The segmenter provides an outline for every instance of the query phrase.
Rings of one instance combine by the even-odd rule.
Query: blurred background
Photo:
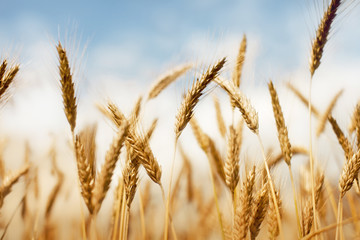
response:
[[[78,129],[92,123],[98,123],[97,139],[99,167],[114,133],[113,127],[97,109],[95,104],[105,104],[110,98],[126,113],[130,112],[138,97],[146,94],[152,83],[164,73],[183,63],[194,63],[194,68],[162,93],[157,99],[149,101],[143,108],[141,118],[144,128],[149,127],[154,118],[160,118],[151,143],[155,154],[163,168],[164,178],[168,177],[173,148],[175,115],[180,105],[183,93],[190,87],[193,80],[210,65],[226,55],[228,61],[222,75],[226,78],[230,78],[243,34],[247,35],[248,43],[240,89],[248,96],[259,114],[260,122],[260,132],[265,142],[265,148],[279,150],[276,131],[267,84],[271,78],[277,89],[289,131],[290,141],[295,145],[308,146],[308,113],[306,108],[284,85],[289,81],[307,97],[310,78],[308,63],[312,40],[324,9],[323,1],[270,1],[258,0],[248,1],[192,0],[178,1],[76,1],[64,0],[60,2],[42,1],[13,1],[2,1],[0,11],[0,59],[7,58],[20,64],[20,73],[7,104],[0,108],[0,136],[5,144],[4,159],[9,169],[20,166],[25,155],[24,146],[28,141],[31,151],[31,160],[40,166],[49,166],[48,152],[52,144],[56,143],[60,158],[68,159],[60,165],[64,170],[71,169],[69,175],[76,178],[75,163],[69,146],[70,132],[63,110],[58,71],[58,60],[55,46],[60,40],[68,51],[77,87],[78,107]],[[323,111],[337,92],[343,87],[344,91],[335,108],[333,114],[343,129],[347,129],[353,109],[359,99],[360,77],[360,9],[354,1],[347,1],[334,26],[320,66],[314,77],[312,92],[314,106]],[[228,125],[231,121],[231,110],[227,95],[213,85],[196,108],[195,115],[206,132],[215,139],[219,138],[211,95],[215,94],[220,98],[223,114]],[[330,163],[343,154],[331,129],[328,125],[327,130],[314,144],[314,150],[329,173],[338,176],[340,169]],[[196,159],[195,164],[208,173],[206,157],[198,146],[190,130],[186,129],[181,138],[184,149]],[[254,136],[246,128],[243,154],[257,162],[261,161],[259,146]],[[221,152],[226,153],[226,145],[220,139],[217,144]],[[283,185],[287,185],[285,176],[278,181]],[[334,154],[328,149],[335,149],[339,154]]]

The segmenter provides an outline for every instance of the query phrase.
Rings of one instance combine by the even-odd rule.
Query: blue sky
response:
[[[242,1],[190,0],[188,1],[62,1],[58,3],[51,1],[6,1],[0,11],[0,42],[3,46],[22,47],[21,55],[28,59],[33,56],[26,56],[26,47],[34,41],[47,41],[57,39],[60,31],[60,38],[64,39],[66,32],[76,32],[77,37],[82,39],[82,45],[87,45],[87,69],[93,69],[100,64],[95,61],[97,51],[111,48],[126,49],[126,56],[133,50],[133,61],[124,67],[114,64],[103,64],[103,71],[114,71],[127,77],[134,76],[139,72],[139,64],[144,65],[144,69],[164,68],[169,61],[180,61],[188,58],[188,52],[184,48],[196,38],[201,38],[221,44],[222,40],[236,37],[241,41],[241,36],[244,32],[250,37],[249,42],[253,39],[260,41],[261,53],[257,63],[262,69],[264,77],[268,68],[278,71],[285,69],[296,69],[303,61],[304,55],[300,55],[295,51],[305,49],[309,46],[310,37],[307,28],[314,28],[306,25],[307,8],[312,8],[311,4],[301,1]],[[218,49],[208,49],[209,56]],[[201,57],[193,55],[197,61],[202,61]],[[121,59],[121,52],[117,52],[119,59]]]

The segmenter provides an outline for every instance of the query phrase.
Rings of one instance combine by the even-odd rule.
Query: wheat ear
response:
[[[224,79],[216,78],[214,81],[222,88],[227,92],[234,102],[236,106],[240,111],[248,127],[253,133],[257,134],[259,126],[258,121],[258,115],[247,97],[237,90],[232,82],[223,80]]]
[[[290,162],[292,155],[291,145],[289,140],[288,133],[285,123],[284,117],[282,112],[277,93],[273,85],[272,81],[270,81],[268,85],[272,103],[273,111],[276,123],[278,133],[278,137],[282,153],[283,153],[284,159],[287,165],[291,165],[291,162]]]
[[[236,63],[233,73],[232,78],[233,83],[238,89],[240,85],[240,83],[242,72],[243,66],[245,61],[245,57],[247,45],[247,39],[245,34],[244,34],[241,42],[240,45],[239,51],[237,56]]]
[[[237,89],[240,87],[241,78],[243,66],[245,61],[245,57],[247,45],[247,39],[245,34],[244,34],[241,42],[237,57],[236,62],[232,75],[232,81],[234,85]],[[236,106],[236,104],[232,98],[230,98],[231,106],[232,104],[233,110]]]
[[[360,166],[360,150],[358,150],[345,164],[342,171],[339,181],[340,197],[343,198],[346,192],[349,191],[353,184],[353,183],[359,172]]]
[[[318,126],[316,134],[318,138],[323,131],[324,131],[325,127],[328,117],[331,113],[333,109],[334,108],[337,101],[342,94],[343,93],[343,89],[339,91],[333,98],[323,114],[321,116],[319,120],[318,125]]]
[[[250,236],[251,240],[255,240],[260,231],[260,227],[265,217],[269,202],[269,195],[267,183],[262,186],[262,187],[258,192],[256,195],[254,202],[252,204],[252,213],[249,226],[250,232]]]
[[[92,192],[94,187],[95,181],[95,177],[92,173],[92,169],[91,166],[94,165],[89,163],[87,158],[86,157],[84,146],[82,140],[80,136],[76,135],[74,140],[75,152],[76,159],[78,171],[78,177],[80,182],[81,194],[90,213],[92,214],[94,209],[94,207],[92,201]]]
[[[312,199],[310,198],[305,202],[305,206],[303,207],[302,216],[302,237],[304,237],[310,233],[313,223],[314,217],[313,219],[313,214]],[[321,173],[317,176],[316,180],[315,193],[315,203],[317,207],[318,205],[321,193],[324,183],[324,175],[325,174]]]
[[[29,171],[30,165],[26,164],[18,170],[16,172],[12,173],[11,172],[6,174],[5,178],[4,178],[0,187],[0,209],[3,205],[5,197],[11,192],[11,190],[12,186],[18,181],[21,176],[25,175]]]
[[[208,160],[211,165],[215,165],[215,168],[218,174],[223,181],[226,182],[225,178],[224,165],[223,161],[220,154],[215,145],[215,142],[205,133],[203,131],[197,121],[194,117],[190,120],[190,124],[198,143],[207,156]]]
[[[359,103],[356,107],[354,115],[355,121],[354,120],[355,124],[353,125],[355,125],[356,133],[357,145],[357,149],[360,149],[360,105]]]
[[[149,91],[148,96],[148,100],[152,99],[156,97],[166,88],[172,83],[180,77],[193,67],[192,64],[184,64],[184,65],[177,67],[166,73],[157,80],[153,85]]]
[[[230,126],[229,130],[230,133],[228,142],[227,147],[228,148],[227,153],[227,158],[226,158],[224,170],[225,174],[226,183],[232,194],[234,197],[234,192],[239,180],[239,160],[240,146],[238,143],[238,138],[236,130],[231,126]]]
[[[331,116],[329,114],[328,119],[332,126],[333,130],[337,137],[338,141],[342,148],[345,154],[345,156],[347,160],[351,158],[353,155],[353,150],[351,145],[349,141],[346,137],[343,132],[338,125],[336,120]]]
[[[185,96],[178,112],[176,116],[176,121],[175,128],[176,140],[180,137],[182,131],[190,120],[193,114],[194,109],[199,100],[202,95],[204,90],[208,84],[218,76],[220,71],[223,67],[226,61],[226,58],[223,58],[217,63],[206,71],[199,80],[195,81],[190,89]]]
[[[220,133],[223,138],[226,136],[226,126],[225,121],[222,114],[220,105],[218,97],[215,95],[213,95],[213,100],[216,113],[217,125]]]
[[[247,176],[246,180],[244,181],[243,186],[240,192],[240,203],[242,204],[237,206],[234,218],[234,239],[238,239],[245,240],[248,232],[249,227],[249,223],[251,212],[251,205],[253,198],[253,191],[255,180],[255,166],[254,166]]]
[[[96,211],[100,209],[102,202],[105,197],[108,190],[109,189],[116,163],[118,161],[121,150],[122,147],[128,132],[129,125],[125,122],[120,128],[110,147],[105,156],[105,161],[97,178],[96,179],[95,187],[93,193],[92,202],[93,200],[93,205]]]
[[[56,161],[56,156],[55,147],[53,147],[50,152],[52,163],[52,167],[57,176],[57,182],[53,189],[52,190],[48,198],[47,204],[46,205],[45,218],[48,219],[49,219],[51,212],[55,202],[56,198],[58,195],[64,182],[64,174],[58,167]]]
[[[324,48],[327,41],[328,41],[328,37],[330,32],[331,26],[337,14],[337,11],[341,3],[341,0],[332,0],[330,4],[324,14],[319,25],[317,30],[315,39],[313,40],[310,61],[310,70],[311,76],[313,76],[315,71],[319,67],[323,53]]]
[[[278,202],[274,203],[274,199],[270,196],[269,197],[269,212],[268,216],[269,216],[267,223],[268,221],[268,231],[269,235],[268,236],[270,240],[276,239],[279,234],[279,228],[276,211],[276,205],[277,205],[280,212],[281,208],[281,204],[282,204],[280,197],[279,192],[275,190],[276,200]]]
[[[0,99],[3,99],[3,95],[6,93],[9,88],[15,77],[19,71],[19,65],[16,65],[7,70],[8,65],[6,60],[4,60],[1,65],[0,68]]]
[[[57,46],[57,50],[59,58],[59,66],[60,80],[62,95],[65,114],[70,126],[72,133],[76,125],[77,107],[75,93],[74,84],[71,71],[69,64],[68,58],[65,50],[62,46],[60,41]]]
[[[305,106],[309,106],[309,102],[307,98],[296,88],[289,82],[287,82],[286,86],[296,95]],[[321,116],[320,115],[320,114],[316,107],[312,105],[311,108],[312,113],[317,117]]]

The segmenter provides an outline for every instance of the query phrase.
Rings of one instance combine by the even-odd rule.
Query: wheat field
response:
[[[21,159],[18,165],[11,163],[15,157],[8,154],[7,143],[14,137],[6,136],[0,144],[0,239],[241,239],[360,239],[359,207],[360,199],[360,102],[353,102],[351,112],[345,112],[340,99],[350,90],[343,87],[331,96],[325,107],[318,107],[317,98],[319,89],[314,87],[321,64],[325,59],[323,55],[337,19],[354,1],[331,0],[326,6],[317,26],[310,46],[307,79],[302,79],[303,83],[288,81],[281,82],[268,79],[266,92],[252,94],[244,89],[244,75],[250,38],[245,33],[239,42],[235,60],[230,62],[226,55],[207,64],[186,63],[173,68],[159,77],[134,101],[107,99],[92,105],[110,132],[108,137],[97,124],[82,124],[88,118],[81,109],[82,102],[74,72],[74,65],[70,50],[59,40],[54,45],[57,68],[55,78],[66,131],[62,137],[54,137],[51,143],[37,145],[30,139],[10,151],[22,153],[14,156]],[[8,105],[22,78],[22,64],[10,57],[0,59],[0,101],[3,106]],[[147,116],[156,116],[156,109],[167,104],[155,102],[169,89],[185,78],[191,79],[172,116],[165,116],[165,119]],[[32,153],[34,146],[46,148],[41,161],[37,161]],[[212,111],[211,120],[201,112],[204,106]],[[337,119],[336,111],[347,118]],[[171,129],[164,134],[162,124]],[[155,138],[161,144],[155,148],[153,142]],[[159,161],[159,156],[166,156],[166,161]],[[255,97],[261,97],[265,102],[258,101]]]

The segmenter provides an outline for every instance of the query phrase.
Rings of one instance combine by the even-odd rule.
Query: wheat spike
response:
[[[195,107],[203,93],[204,90],[208,84],[218,76],[219,72],[223,67],[226,61],[226,58],[223,58],[216,64],[205,72],[199,80],[195,81],[190,89],[187,93],[176,116],[176,121],[175,128],[176,140],[180,137],[182,131],[190,120],[193,114],[193,111]]]
[[[249,227],[249,223],[251,211],[251,205],[253,198],[253,191],[255,180],[255,166],[254,166],[247,176],[247,177],[243,184],[242,188],[240,192],[240,203],[242,204],[237,206],[234,218],[234,230],[233,235],[234,233],[234,239],[238,239],[245,240],[248,232]]]
[[[339,143],[344,151],[345,155],[345,156],[347,160],[351,158],[353,154],[353,150],[351,145],[349,141],[344,134],[338,125],[336,120],[331,116],[329,114],[328,119],[332,126],[333,130],[337,137]]]
[[[57,182],[53,189],[52,190],[48,198],[47,204],[46,205],[45,218],[47,219],[49,218],[53,207],[57,196],[58,196],[62,186],[64,182],[64,174],[58,167],[56,161],[56,156],[55,147],[53,147],[50,152],[52,165],[53,170],[57,176]]]
[[[84,153],[88,163],[89,163],[90,173],[92,176],[89,178],[95,179],[96,175],[96,144],[95,139],[96,141],[97,124],[92,124],[94,125],[89,125],[84,128],[79,134],[80,138],[81,138],[84,149]]]
[[[135,194],[138,184],[139,179],[138,176],[138,172],[140,164],[139,165],[138,161],[132,160],[128,160],[123,171],[123,180],[124,182],[125,194],[128,208],[129,206],[129,209],[134,198]]]
[[[303,208],[302,215],[302,237],[304,237],[310,233],[313,223],[313,219],[314,215],[313,214],[312,199],[308,198]],[[319,201],[322,189],[324,182],[324,175],[324,173],[317,174],[316,180],[315,191],[315,205],[317,206]]]
[[[81,193],[82,196],[88,209],[91,214],[93,213],[94,207],[92,201],[92,193],[94,186],[95,180],[94,176],[95,177],[92,173],[92,170],[91,166],[94,165],[89,163],[87,158],[86,157],[84,146],[82,140],[77,134],[74,141],[75,149],[75,153],[78,171],[78,175],[80,183]]]
[[[184,64],[184,65],[176,67],[164,75],[159,78],[153,85],[149,91],[148,96],[148,100],[152,99],[156,97],[166,88],[172,83],[189,70],[193,67],[192,64]]]
[[[129,121],[134,121],[138,119],[140,114],[142,101],[142,96],[139,96],[136,102],[135,103],[135,104],[130,115],[129,119],[132,119]]]
[[[3,81],[3,77],[4,77],[7,66],[7,60],[5,60],[7,59],[3,60],[1,65],[0,68],[0,83],[4,82]]]
[[[216,113],[217,125],[220,133],[222,137],[225,137],[226,135],[226,128],[225,121],[222,114],[220,105],[218,97],[215,95],[213,95],[213,100]]]
[[[237,56],[236,63],[233,73],[232,80],[234,85],[239,89],[240,83],[242,72],[243,66],[245,61],[245,57],[247,45],[247,39],[245,34],[244,34],[241,42],[240,45],[239,51]]]
[[[232,81],[235,87],[238,88],[240,87],[240,84],[243,66],[245,61],[245,57],[247,45],[247,39],[245,34],[244,34],[242,39],[236,61],[235,67],[232,74]],[[235,108],[236,106],[236,105],[233,99],[231,99],[230,98],[232,107]]]
[[[325,125],[327,121],[328,116],[330,115],[333,109],[334,108],[337,101],[342,94],[343,93],[343,89],[341,89],[333,98],[323,114],[321,116],[318,122],[318,126],[316,134],[318,138],[324,130],[325,129]]]
[[[357,104],[356,108],[355,109],[354,118],[354,122],[356,133],[357,145],[357,149],[360,149],[360,104]]]
[[[300,146],[293,146],[291,147],[292,153],[292,155],[298,154],[302,154],[307,155],[309,154],[308,150],[304,147]],[[281,154],[274,156],[276,157],[270,158],[268,161],[268,165],[270,169],[280,162],[280,160],[284,157],[282,153],[279,153]]]
[[[287,82],[286,86],[295,94],[306,107],[308,107],[309,103],[307,98],[296,88],[289,82]],[[312,105],[311,106],[311,110],[313,114],[317,117],[321,116],[320,115],[320,114],[316,107]]]
[[[158,122],[158,118],[154,119],[147,131],[146,133],[146,137],[149,141],[150,140],[153,134],[153,133],[157,126]]]
[[[258,192],[252,205],[252,213],[249,226],[250,232],[250,236],[251,240],[255,240],[260,231],[260,227],[265,217],[269,202],[268,188],[267,184],[264,184],[260,190]]]
[[[215,145],[214,141],[205,133],[202,130],[195,118],[190,119],[190,124],[198,143],[207,156],[209,161],[210,161],[210,164],[214,165],[217,172],[221,179],[225,182],[227,181],[225,179],[224,164],[220,154]]]
[[[65,50],[62,46],[60,42],[59,41],[57,48],[58,53],[59,57],[59,66],[60,80],[62,95],[65,114],[69,123],[72,132],[74,132],[74,129],[76,125],[77,107],[75,94],[74,83],[72,77],[71,69],[70,68],[68,58]]]
[[[276,215],[276,211],[275,204],[273,199],[270,194],[269,197],[269,212],[268,216],[269,216],[267,223],[268,223],[268,231],[269,235],[268,236],[270,240],[276,239],[279,234],[279,228],[277,219]],[[281,206],[282,202],[281,203],[280,195],[278,191],[275,191],[276,199],[279,210],[281,210]]]
[[[255,133],[256,135],[258,132],[259,125],[258,120],[258,115],[257,113],[251,104],[248,98],[237,90],[233,84],[232,82],[223,80],[219,78],[214,79],[214,81],[227,92],[234,101],[236,106],[240,111],[249,129]]]
[[[358,150],[345,164],[343,168],[342,173],[339,180],[339,184],[340,194],[341,198],[343,198],[345,194],[352,186],[355,179],[358,175],[360,167],[360,150]]]
[[[313,76],[315,71],[319,67],[323,53],[324,47],[328,39],[329,34],[330,32],[331,26],[337,14],[337,11],[341,3],[341,0],[332,0],[330,4],[324,14],[323,18],[322,18],[317,30],[315,39],[313,40],[310,61],[310,69],[311,77]]]
[[[11,192],[11,190],[12,186],[18,181],[21,176],[25,175],[29,171],[30,165],[26,164],[18,170],[16,172],[12,173],[11,172],[6,174],[5,178],[4,178],[0,187],[0,209],[3,205],[5,197]]]
[[[7,70],[7,67],[8,65],[6,60],[4,60],[1,65],[0,68],[0,99],[3,99],[3,95],[6,93],[18,72],[19,72],[19,65],[16,65]]]
[[[348,130],[349,134],[351,134],[356,130],[358,122],[357,124],[357,115],[360,114],[360,110],[359,109],[358,111],[358,106],[360,106],[360,101],[358,101],[355,107],[352,115],[350,125],[349,123]],[[357,112],[359,111],[359,113]]]
[[[226,181],[226,183],[230,190],[233,195],[239,180],[239,160],[240,146],[238,143],[238,134],[234,128],[231,125],[229,129],[230,134],[227,146],[228,147],[227,154],[227,158],[225,162],[225,168],[224,166]]]
[[[122,147],[128,132],[129,124],[125,122],[120,128],[110,147],[105,156],[105,161],[97,178],[94,190],[93,197],[92,202],[93,200],[93,205],[96,211],[100,209],[102,202],[105,197],[108,190],[109,189],[116,163],[118,161],[121,150]]]
[[[288,136],[288,132],[286,127],[284,118],[279,101],[277,93],[273,85],[272,81],[270,81],[268,85],[270,94],[271,96],[272,105],[275,119],[278,133],[278,137],[282,153],[283,153],[284,159],[286,163],[290,166],[291,164],[290,159],[291,161],[292,154],[291,145]]]
[[[128,138],[127,137],[127,142],[137,156],[137,158],[142,166],[144,167],[149,177],[156,183],[160,185],[161,183],[161,178],[162,172],[160,167],[158,164],[157,160],[155,158],[151,149],[147,138],[141,134],[139,134],[134,131],[130,131],[130,134]]]

